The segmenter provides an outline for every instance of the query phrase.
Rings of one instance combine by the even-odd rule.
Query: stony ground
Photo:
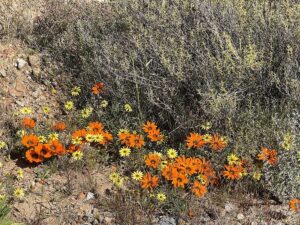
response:
[[[26,190],[26,195],[23,201],[15,201],[12,207],[11,216],[16,221],[26,224],[51,225],[66,224],[128,224],[118,221],[118,212],[112,209],[110,200],[114,191],[108,179],[111,168],[100,167],[93,170],[83,169],[79,171],[68,171],[59,170],[54,173],[48,174],[49,166],[25,167],[16,160],[5,158],[0,156],[5,165],[0,175],[14,174],[21,167],[24,171],[24,178],[17,184]],[[59,100],[51,91],[53,88],[58,89],[58,84],[64,75],[62,74],[55,79],[50,75],[58,71],[56,66],[44,53],[40,53],[28,48],[18,41],[0,44],[0,81],[1,85],[0,94],[0,138],[9,139],[11,114],[18,111],[23,106],[32,106],[38,116],[42,106],[49,106],[53,109],[58,108]],[[257,199],[249,194],[224,194],[225,190],[218,193],[211,193],[197,205],[186,214],[171,216],[162,213],[158,215],[152,215],[147,220],[140,219],[138,224],[146,224],[145,220],[152,224],[168,225],[207,224],[229,224],[257,225],[272,224],[276,225],[285,224],[295,225],[300,224],[300,215],[291,212],[286,204],[279,204],[269,199]],[[135,216],[149,217],[149,215],[140,214]],[[52,116],[55,116],[55,110],[53,110]]]

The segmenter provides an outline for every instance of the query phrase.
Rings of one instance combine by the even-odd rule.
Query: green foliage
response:
[[[2,199],[4,200],[0,200],[0,224],[3,225],[9,225],[13,223],[12,221],[7,218],[7,215],[10,211],[10,209],[7,204],[6,199]]]

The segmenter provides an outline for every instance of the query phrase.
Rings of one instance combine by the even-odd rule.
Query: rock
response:
[[[231,203],[226,203],[225,206],[225,211],[230,213],[235,211],[239,208],[237,206]]]
[[[101,223],[96,219],[95,219],[92,224],[95,225],[97,225]]]
[[[239,220],[243,220],[245,218],[243,214],[241,213],[240,212],[237,216],[238,221]]]
[[[36,68],[32,68],[32,73],[35,77],[36,76],[40,75],[41,71],[42,70],[38,67]]]
[[[32,67],[39,67],[41,62],[40,57],[36,55],[30,55],[28,58],[29,65]]]
[[[161,216],[159,220],[159,225],[175,225],[177,224],[175,219],[171,217],[165,216]]]
[[[87,201],[95,198],[95,197],[94,193],[90,192],[88,192],[86,198]]]
[[[18,58],[16,61],[15,67],[16,66],[18,70],[19,68],[19,70],[23,68],[27,63],[24,59]]]
[[[89,213],[87,213],[83,216],[83,220],[85,220],[87,222],[92,223],[94,220],[93,214],[92,214],[88,212]]]
[[[6,71],[3,69],[0,70],[0,74],[2,77],[6,77],[7,75]]]

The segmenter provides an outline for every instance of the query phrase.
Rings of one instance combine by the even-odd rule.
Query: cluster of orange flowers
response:
[[[103,92],[104,84],[103,82],[98,82],[94,84],[92,88],[92,93],[95,95],[97,95]]]
[[[55,155],[62,155],[66,153],[66,150],[62,144],[57,140],[51,140],[47,143],[46,144],[40,143],[40,141],[38,137],[34,134],[30,134],[28,135],[24,135],[22,139],[22,143],[27,149],[25,155],[27,160],[31,163],[40,163],[44,161],[46,159],[48,159]]]
[[[243,177],[243,175],[246,175],[249,168],[248,162],[245,160],[238,160],[238,161],[230,163],[230,165],[225,164],[224,166],[225,170],[223,172],[223,176],[230,180],[237,180]]]
[[[145,143],[144,139],[142,135],[138,134],[131,133],[127,131],[122,131],[124,132],[120,132],[118,135],[121,144],[122,144],[128,147],[137,148],[142,148],[145,144]]]
[[[191,190],[197,197],[203,197],[207,190],[208,184],[215,184],[217,180],[216,174],[212,167],[210,162],[205,160],[204,158],[180,156],[168,162],[163,166],[161,156],[157,153],[151,153],[145,156],[145,164],[151,168],[156,169],[162,166],[161,171],[161,177],[165,179],[171,183],[175,188],[185,188],[188,184],[191,188]],[[150,189],[154,188],[158,186],[159,179],[159,175],[152,175],[148,171],[143,177],[141,181],[141,187],[144,189]]]
[[[201,148],[206,145],[210,145],[208,146],[215,151],[220,151],[224,149],[227,145],[227,141],[223,138],[219,137],[219,135],[217,134],[215,134],[212,136],[208,134],[204,135],[202,135],[198,133],[190,133],[186,140],[186,144],[188,148],[197,148],[197,149]]]
[[[179,187],[184,188],[188,184],[190,180],[194,180],[193,184],[192,187],[192,191],[196,196],[201,197],[207,192],[207,186],[216,182],[217,178],[213,169],[210,162],[205,160],[205,158],[190,157],[186,158],[185,156],[181,156],[176,158],[174,162],[170,162],[162,171],[162,176],[167,180],[171,182],[175,188]],[[196,178],[199,180],[195,180]]]
[[[52,139],[50,138],[45,144],[45,137],[42,141],[35,133],[27,134],[23,135],[21,142],[26,148],[25,158],[31,163],[40,163],[54,156],[63,155],[67,153],[72,153],[81,150],[81,145],[88,143],[92,146],[97,146],[101,145],[104,146],[113,140],[112,134],[108,132],[103,130],[104,127],[102,123],[98,122],[91,122],[86,129],[82,129],[74,131],[71,136],[72,140],[64,146],[64,144],[56,137]],[[33,119],[29,118],[24,118],[22,121],[22,126],[27,129],[33,129],[37,123]],[[53,125],[52,130],[62,132],[66,130],[66,124],[63,122],[58,122]]]
[[[262,147],[261,146],[261,151],[263,151],[259,154],[258,155],[258,159],[264,161],[268,162],[270,165],[274,165],[276,164],[278,160],[277,156],[277,152],[278,151],[269,149]]]
[[[153,142],[159,142],[163,140],[163,136],[160,132],[160,129],[158,129],[156,124],[150,121],[148,121],[143,125],[143,129],[146,134],[147,132],[147,137]]]

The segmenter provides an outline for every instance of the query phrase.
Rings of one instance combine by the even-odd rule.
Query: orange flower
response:
[[[224,166],[226,170],[224,171],[223,172],[223,176],[227,178],[228,179],[234,180],[238,179],[242,177],[243,167],[242,167],[238,165],[234,166],[228,165],[224,165]]]
[[[188,148],[200,148],[205,145],[205,141],[203,140],[203,136],[197,133],[190,133],[190,135],[191,136],[187,137],[186,143]]]
[[[98,122],[92,122],[90,123],[89,124],[88,129],[90,134],[100,134],[103,130],[104,127],[102,123]]]
[[[104,138],[103,140],[103,144],[105,144],[112,141],[113,139],[113,137],[111,133],[107,132],[103,132],[102,134]]]
[[[148,138],[153,142],[163,141],[162,140],[163,138],[161,134],[160,135],[160,131],[159,129],[155,129],[148,133]]]
[[[142,135],[138,135],[130,134],[129,141],[129,147],[133,147],[140,148],[145,145],[144,141],[143,137]]]
[[[143,126],[143,130],[147,133],[150,133],[158,128],[156,127],[158,126],[154,125],[156,124],[150,121],[147,121]]]
[[[162,172],[162,176],[167,180],[172,180],[172,173],[173,165],[170,164],[168,165],[167,166],[163,168]]]
[[[104,84],[103,82],[98,82],[97,84],[96,82],[92,88],[92,93],[96,95],[100,94],[103,90]]]
[[[28,135],[24,135],[22,139],[22,144],[29,148],[38,145],[39,141],[38,137],[36,135],[32,134]]]
[[[62,131],[66,129],[66,124],[63,122],[58,122],[53,125],[53,130],[60,131]]]
[[[266,148],[262,147],[261,148],[262,153],[258,154],[258,159],[263,161],[267,161],[269,164],[274,165],[276,164],[278,160],[277,157],[277,151],[275,150],[270,150]]]
[[[227,145],[226,141],[225,141],[221,138],[217,135],[219,134],[214,134],[211,141],[210,142],[210,148],[216,151],[220,151],[224,149]]]
[[[130,146],[130,139],[131,135],[132,134],[123,132],[118,135],[121,143],[122,144],[127,145],[125,146]]]
[[[158,182],[159,180],[158,176],[151,176],[150,172],[146,173],[143,177],[141,181],[141,185],[143,189],[154,188],[158,186]]]
[[[159,155],[150,153],[150,154],[147,155],[145,159],[145,162],[147,166],[157,169],[161,162],[161,157],[160,159]]]
[[[36,146],[35,150],[41,157],[46,158],[51,158],[53,154],[51,150],[49,149],[47,145],[42,144],[38,144],[40,145]]]
[[[22,121],[22,123],[23,127],[31,129],[34,128],[36,123],[33,119],[29,118],[24,118]]]
[[[87,133],[88,132],[84,129],[80,129],[82,130],[77,130],[72,133],[72,138],[83,138],[84,139]]]
[[[80,149],[80,147],[81,146],[72,144],[68,146],[67,151],[68,152],[72,154],[73,152],[81,150]]]
[[[193,184],[192,188],[192,192],[198,197],[203,197],[207,191],[207,190],[206,186],[202,185],[199,181],[195,181]]]
[[[46,146],[52,153],[53,154],[61,155],[66,153],[66,151],[61,143],[57,140],[52,140],[50,143],[46,144]]]
[[[185,158],[185,156],[181,156],[176,158],[176,161],[178,165],[177,170],[178,172],[182,171],[187,174],[190,175],[192,175],[196,173],[197,169],[197,168],[193,163],[193,159],[191,158]]]
[[[189,180],[188,179],[186,176],[187,175],[181,174],[183,173],[174,172],[174,170],[171,172],[173,172],[172,177],[172,183],[174,186],[175,187],[180,187],[184,188],[185,184],[187,184]]]
[[[289,203],[290,209],[295,212],[298,212],[299,214],[300,210],[300,199],[294,199],[296,198],[292,199],[291,199]]]
[[[27,150],[25,154],[27,160],[31,163],[39,163],[43,162],[43,157],[42,157],[35,151],[36,150],[32,148],[32,149]]]

